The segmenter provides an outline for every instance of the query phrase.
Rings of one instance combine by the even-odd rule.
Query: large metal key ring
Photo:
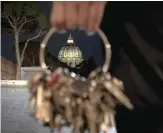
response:
[[[102,69],[105,74],[108,70],[110,65],[111,53],[111,46],[106,36],[102,30],[100,29],[99,28],[97,32],[98,34],[101,38],[104,44],[105,48],[105,54],[106,52],[105,57],[105,62]],[[46,69],[47,67],[46,63],[45,62],[45,47],[46,47],[49,40],[52,36],[53,34],[57,32],[57,28],[53,27],[53,29],[52,27],[46,35],[41,44],[40,49],[40,64],[43,69]]]

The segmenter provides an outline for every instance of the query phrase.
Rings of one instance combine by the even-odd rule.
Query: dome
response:
[[[74,41],[71,34],[70,35],[67,41],[67,45],[61,48],[61,50],[59,52],[58,58],[61,62],[65,63],[70,67],[74,68],[78,65],[83,62],[83,58],[82,53],[79,48],[80,47],[75,46]]]

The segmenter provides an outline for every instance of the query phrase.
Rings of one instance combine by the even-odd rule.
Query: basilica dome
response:
[[[82,53],[79,48],[79,47],[76,46],[73,39],[71,33],[69,37],[68,38],[67,43],[64,47],[63,46],[59,52],[58,57],[58,58],[61,62],[65,63],[70,67],[74,68],[78,65],[83,62],[83,57]]]

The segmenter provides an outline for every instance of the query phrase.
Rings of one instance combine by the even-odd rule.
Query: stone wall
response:
[[[41,67],[21,67],[21,80],[28,80],[28,79],[33,77],[35,75],[40,72],[44,72],[44,69]]]
[[[16,64],[15,64],[12,62],[8,60],[4,57],[1,56],[1,69],[0,67],[1,71],[1,80],[11,80],[16,79]]]

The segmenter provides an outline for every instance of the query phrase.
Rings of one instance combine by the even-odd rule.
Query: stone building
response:
[[[1,69],[0,67],[1,71],[1,80],[12,80],[16,78],[16,69],[17,65],[11,61],[10,61],[4,57],[2,55],[1,58]]]

